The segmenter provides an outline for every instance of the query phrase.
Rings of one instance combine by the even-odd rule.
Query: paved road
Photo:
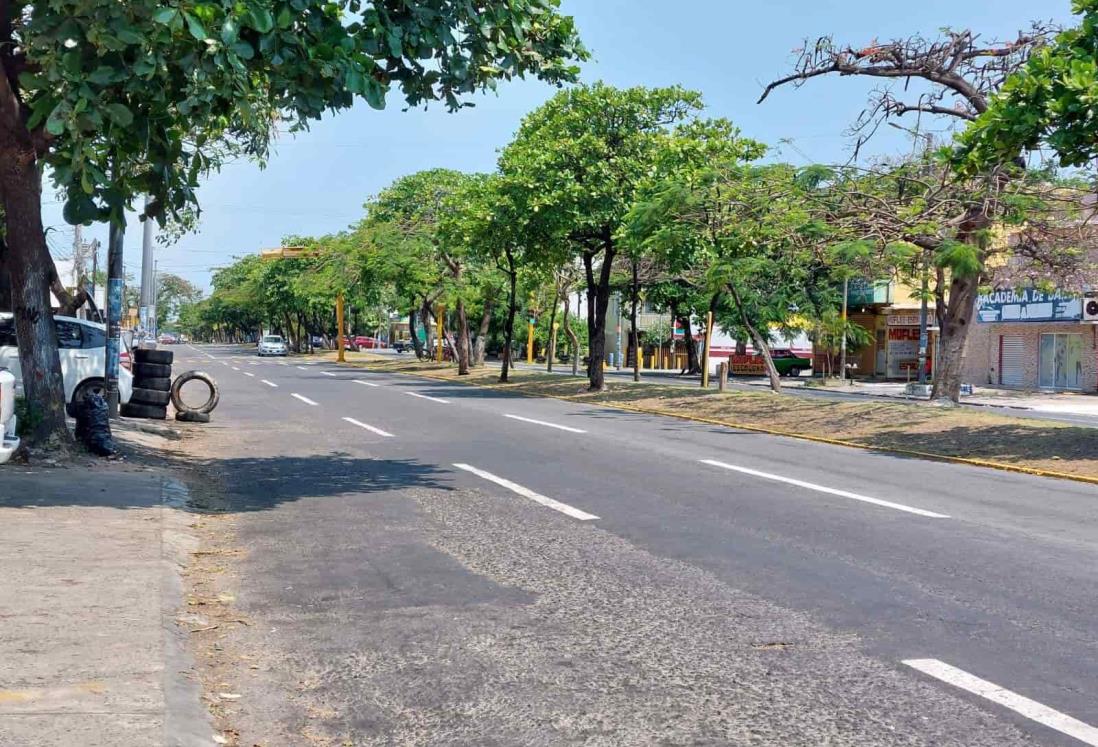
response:
[[[240,543],[250,552],[237,566],[240,604],[260,623],[241,633],[245,654],[266,662],[244,677],[243,735],[265,744],[292,743],[300,733],[358,744],[1098,744],[1098,487],[865,452],[452,384],[300,361],[258,360],[245,349],[200,345],[180,353],[218,374],[223,393],[209,455]]]

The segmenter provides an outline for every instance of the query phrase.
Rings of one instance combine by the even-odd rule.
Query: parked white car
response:
[[[8,371],[0,370],[0,464],[6,463],[20,446],[20,440],[16,435],[16,417],[14,413],[15,391],[15,377]]]
[[[89,393],[96,393],[105,396],[106,331],[104,325],[72,317],[55,316],[54,320],[57,327],[60,359],[67,407],[71,415],[74,411],[73,405]],[[8,369],[15,378],[14,386],[17,396],[23,393],[21,370],[12,314],[0,314],[0,369]],[[131,397],[133,384],[132,374],[127,369],[119,367],[119,394],[121,403],[127,403]],[[128,349],[123,339],[122,346],[124,356],[128,356]]]
[[[262,337],[257,347],[258,356],[262,357],[267,355],[278,356],[286,356],[288,352],[286,344],[282,337],[277,335],[267,335]]]

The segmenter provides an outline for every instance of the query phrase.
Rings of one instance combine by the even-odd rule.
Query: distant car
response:
[[[20,446],[20,440],[16,434],[16,417],[14,413],[15,391],[15,376],[7,370],[0,370],[0,464],[6,463]]]
[[[401,354],[415,348],[410,340],[398,340],[393,342],[391,346],[394,351]]]
[[[158,344],[165,345],[171,345],[176,344],[177,340],[174,335],[168,333],[164,333],[159,336],[157,340]]]
[[[71,317],[55,316],[54,321],[57,332],[66,406],[70,415],[75,413],[75,404],[91,392],[106,397],[105,367],[106,361],[106,329],[104,325]],[[22,394],[22,376],[12,314],[0,314],[0,369],[6,369],[11,372],[15,379],[14,387],[17,394]],[[130,359],[124,338],[121,342],[119,379],[118,383],[120,403],[129,403],[133,386],[132,373],[120,364]]]
[[[365,336],[354,336],[354,341],[357,346],[362,349],[372,349],[381,348],[385,346],[384,342],[373,337]]]
[[[269,356],[285,356],[289,353],[286,344],[282,337],[278,335],[266,335],[259,340],[257,351],[259,357]]]
[[[770,351],[772,359],[779,375],[795,377],[800,375],[802,371],[809,370],[812,368],[812,361],[807,358],[801,357],[791,350],[787,349],[775,349]]]

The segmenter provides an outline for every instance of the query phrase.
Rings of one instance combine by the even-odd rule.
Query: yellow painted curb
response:
[[[587,400],[577,396],[526,393],[518,389],[519,383],[498,384],[478,384],[456,378],[434,375],[430,372],[387,371],[400,375],[424,378],[482,388],[513,391],[524,396],[556,399],[563,401],[580,401],[601,407],[635,413],[661,416],[771,435],[810,441],[825,444],[916,457],[924,459],[981,467],[1016,473],[1067,480],[1098,485],[1098,477],[1053,471],[986,460],[954,456],[888,446],[880,446],[756,426],[746,425],[695,415],[663,410]]]

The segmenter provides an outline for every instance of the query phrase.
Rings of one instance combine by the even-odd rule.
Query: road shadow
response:
[[[874,436],[873,444],[970,458],[980,458],[1009,463],[1031,463],[1039,460],[1046,469],[1066,471],[1087,465],[1087,473],[1093,473],[1098,465],[1098,429],[1083,427],[1003,424],[999,425],[959,426],[937,431],[923,433],[892,429],[881,431]]]
[[[307,498],[327,498],[351,495],[364,496],[414,489],[450,490],[451,486],[441,479],[451,471],[410,459],[360,458],[341,451],[302,456],[278,455],[259,457],[214,458],[201,460],[188,459],[175,466],[187,468],[190,494],[185,507],[199,511],[232,512],[264,511],[285,503]]]

